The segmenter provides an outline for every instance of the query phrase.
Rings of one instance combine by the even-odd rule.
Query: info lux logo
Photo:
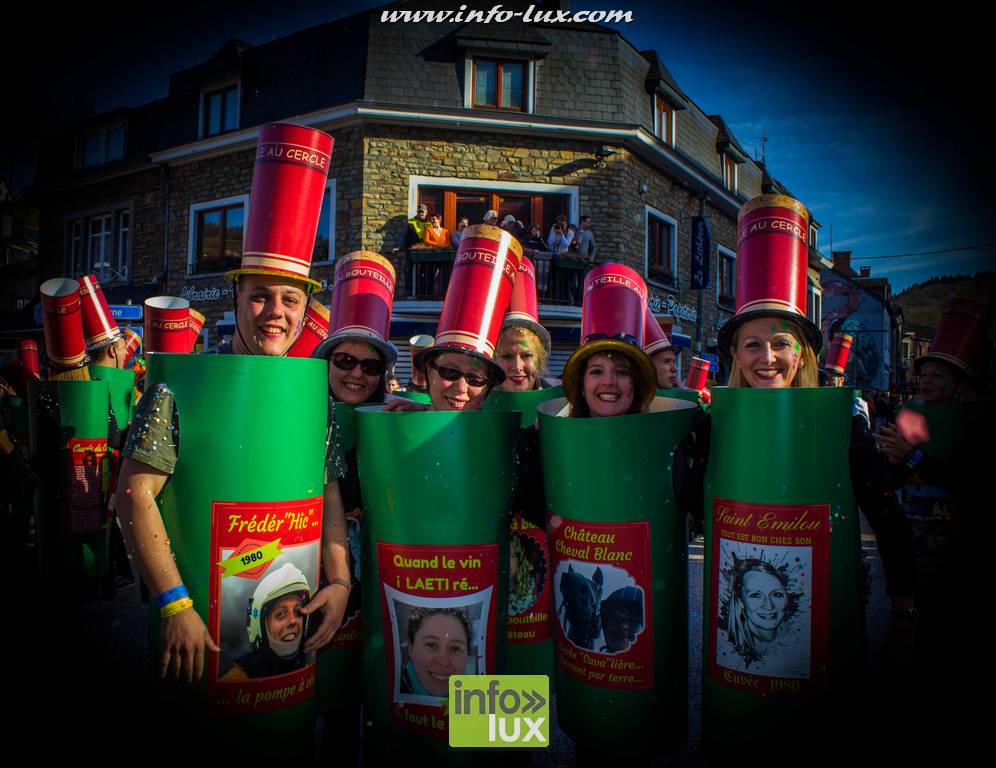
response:
[[[454,747],[549,747],[549,677],[544,675],[455,675],[450,678],[448,706],[449,716],[449,746]]]

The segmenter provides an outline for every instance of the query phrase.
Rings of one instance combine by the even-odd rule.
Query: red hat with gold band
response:
[[[26,370],[36,379],[40,379],[40,368],[37,342],[30,339],[25,339],[18,342],[17,351],[17,358]]]
[[[706,383],[711,364],[708,360],[693,356],[690,363],[688,372],[686,376],[685,387],[692,390],[701,391],[706,388]]]
[[[397,361],[398,351],[389,341],[391,317],[396,276],[392,263],[381,255],[367,251],[355,251],[337,259],[327,338],[320,342],[312,353],[312,357],[328,359],[336,346],[345,341],[357,341],[369,344],[380,352],[389,368]]]
[[[656,353],[673,349],[673,344],[671,338],[671,333],[673,325],[673,318],[668,317],[666,321],[659,321],[648,308],[646,312],[645,327],[644,351],[651,357]]]
[[[51,366],[61,369],[72,369],[82,367],[90,361],[87,353],[81,313],[80,284],[74,279],[62,277],[51,279],[43,283],[40,288],[43,315],[46,352]]]
[[[169,296],[157,296],[145,300],[145,330],[143,342],[147,352],[189,353],[191,347],[189,332],[190,326],[189,321],[190,311],[189,302],[181,297]]]
[[[282,123],[262,125],[258,138],[243,253],[240,268],[226,273],[226,279],[233,280],[242,275],[268,275],[297,280],[307,285],[309,292],[321,289],[321,284],[309,277],[314,245],[330,164],[334,139],[326,133],[304,126]]]
[[[820,351],[823,343],[821,330],[806,317],[809,213],[801,202],[785,195],[762,195],[751,199],[741,207],[738,217],[738,249],[736,269],[736,311],[734,317],[722,326],[718,334],[719,352],[728,359],[736,330],[747,321],[763,317],[775,317],[789,320],[800,326],[815,354]]]
[[[978,298],[961,296],[950,298],[944,305],[935,334],[927,354],[913,361],[917,374],[924,363],[933,360],[949,364],[962,371],[975,374],[984,374],[988,328],[992,320],[992,303],[990,297]]]
[[[122,334],[111,312],[107,301],[95,275],[91,274],[79,278],[83,328],[88,351],[94,351],[107,346],[122,338]]]
[[[849,334],[837,332],[834,336],[829,349],[824,367],[825,370],[836,375],[844,375],[850,352],[853,341],[853,336]]]
[[[565,393],[572,406],[579,390],[578,383],[583,376],[587,360],[596,353],[621,353],[633,361],[636,376],[640,380],[643,397],[642,409],[646,408],[655,395],[657,384],[656,369],[644,349],[647,314],[647,287],[642,277],[626,264],[604,263],[590,270],[585,279],[581,326],[582,345],[570,355],[564,367],[563,378]]]
[[[327,338],[329,325],[329,310],[313,294],[309,299],[305,314],[301,333],[298,338],[287,352],[287,357],[310,358],[314,350],[320,342]]]
[[[446,352],[459,352],[467,354],[487,364],[492,387],[505,380],[504,369],[493,358],[522,257],[521,245],[508,231],[489,225],[481,224],[467,227],[458,248],[433,345],[417,353],[414,364],[423,374],[436,355]]]
[[[188,352],[193,352],[198,338],[205,322],[205,316],[197,310],[190,308],[188,318],[188,339],[189,347]]]
[[[123,332],[126,340],[126,344],[123,356],[123,364],[126,365],[132,356],[138,352],[142,345],[142,336],[132,328],[126,327]]]
[[[513,327],[521,327],[531,331],[537,335],[547,354],[549,354],[552,346],[552,341],[549,331],[539,322],[535,267],[531,260],[523,256],[520,261],[515,283],[513,287],[508,310],[503,322],[502,330]]]

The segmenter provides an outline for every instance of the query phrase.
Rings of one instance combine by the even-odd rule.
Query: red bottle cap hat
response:
[[[501,384],[505,377],[504,370],[493,359],[505,314],[508,307],[522,256],[521,244],[508,231],[490,225],[480,224],[467,227],[458,248],[433,346],[420,351],[415,357],[415,366],[424,373],[430,361],[441,352],[463,352],[487,363],[493,385]]]
[[[984,373],[988,328],[992,321],[992,303],[990,298],[979,299],[968,297],[951,297],[944,305],[934,337],[929,348],[928,354],[917,359],[913,364],[918,374],[925,361],[938,360],[954,366],[960,370],[971,373]]]
[[[312,295],[309,299],[303,322],[302,332],[288,352],[286,356],[303,358],[310,357],[320,342],[327,338],[329,325],[329,310],[323,305],[319,299]]]
[[[34,340],[26,339],[18,342],[17,353],[17,358],[27,371],[37,379],[40,379],[40,370],[38,346]]]
[[[318,344],[311,356],[328,359],[335,347],[344,341],[360,341],[374,346],[383,356],[389,369],[397,361],[398,350],[388,341],[396,278],[394,268],[389,260],[378,254],[366,251],[355,251],[337,259],[331,305],[328,337]]]
[[[226,273],[226,279],[233,280],[242,275],[270,275],[298,280],[309,286],[309,290],[321,290],[321,284],[309,278],[314,245],[329,169],[334,139],[326,133],[300,125],[279,123],[260,126],[246,228],[244,249],[240,268]]]
[[[523,256],[520,261],[515,283],[513,287],[508,310],[502,325],[502,330],[513,327],[520,327],[528,329],[537,335],[548,356],[552,346],[552,340],[549,332],[539,321],[535,268],[531,260]]]
[[[815,354],[822,348],[822,335],[819,328],[806,317],[809,213],[801,202],[785,195],[760,195],[748,201],[741,208],[738,217],[738,249],[736,269],[736,314],[718,332],[719,353],[729,358],[732,341],[737,329],[744,323],[755,318],[776,317],[791,320],[800,326]]]
[[[853,336],[845,333],[836,333],[833,338],[824,367],[825,370],[838,375],[844,375],[845,370],[853,341]]]
[[[585,277],[581,327],[582,345],[571,354],[564,367],[563,378],[565,393],[572,406],[580,390],[579,385],[587,360],[596,353],[617,352],[625,355],[633,361],[642,386],[643,400],[642,407],[644,411],[655,395],[657,383],[656,371],[651,360],[643,349],[647,314],[647,289],[643,278],[631,268],[623,264],[605,263],[592,268]]]
[[[79,278],[82,317],[85,339],[88,351],[93,351],[109,345],[123,337],[121,331],[112,315],[107,301],[95,275],[92,274]]]
[[[52,279],[43,283],[40,288],[47,356],[52,367],[68,369],[81,367],[88,363],[81,313],[80,285],[76,280],[62,277]]]
[[[142,336],[134,330],[126,327],[123,332],[126,340],[126,344],[123,359],[123,364],[126,365],[133,355],[139,351],[142,345]]]
[[[644,351],[651,357],[658,352],[673,349],[673,344],[671,338],[671,330],[674,322],[658,321],[648,307],[646,311],[645,324],[645,330]]]
[[[710,361],[696,357],[692,357],[687,375],[686,374],[685,388],[692,389],[701,392],[705,387],[711,365]]]
[[[190,349],[189,324],[190,307],[187,299],[171,296],[157,296],[145,300],[145,324],[144,343],[146,352],[188,353]]]

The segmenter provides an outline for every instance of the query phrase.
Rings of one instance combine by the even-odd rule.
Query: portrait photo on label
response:
[[[485,654],[488,617],[492,588],[487,588],[477,593],[447,598],[429,598],[403,593],[385,584],[384,588],[391,621],[394,665],[393,674],[393,698],[396,703],[437,705],[448,696],[449,677],[458,674],[486,674]]]
[[[221,576],[220,594],[219,683],[225,683],[272,677],[299,671],[314,661],[314,653],[305,654],[303,650],[310,623],[316,629],[322,618],[320,612],[306,617],[301,611],[317,591],[319,550],[317,542],[296,546],[279,547],[279,542],[255,542],[247,540],[236,549],[219,549],[222,560],[231,563],[232,559],[258,557],[262,564],[258,567]],[[268,560],[274,551],[280,553]]]
[[[527,612],[534,607],[543,594],[546,584],[548,569],[548,559],[543,547],[536,537],[524,532],[512,530],[510,536],[509,601],[508,610],[509,616],[517,616]]]
[[[607,564],[595,564],[574,560],[561,560],[557,565],[553,581],[556,614],[564,635],[571,644],[586,651],[608,655],[626,652],[638,643],[646,624],[646,606],[645,591],[625,569]]]
[[[752,545],[719,538],[717,639],[714,663],[719,667],[761,676],[806,679],[811,677],[812,591],[813,552],[811,547]]]

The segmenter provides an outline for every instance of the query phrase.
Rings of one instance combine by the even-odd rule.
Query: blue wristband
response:
[[[919,449],[914,449],[908,457],[905,462],[905,463],[908,468],[913,469],[921,460],[923,456]]]
[[[168,604],[189,596],[189,594],[183,583],[160,594],[157,598],[157,607],[161,609]]]

